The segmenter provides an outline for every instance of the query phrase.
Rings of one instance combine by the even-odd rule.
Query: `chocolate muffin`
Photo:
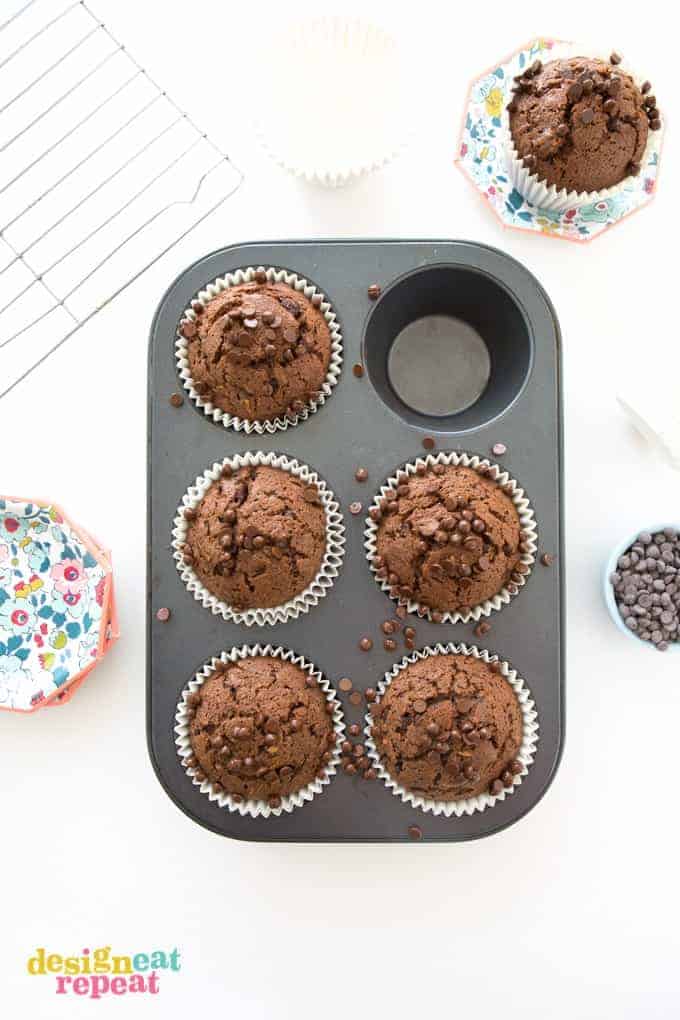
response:
[[[321,391],[330,363],[332,342],[329,326],[319,307],[304,295],[284,283],[268,282],[262,272],[263,282],[255,281],[229,287],[204,305],[194,305],[195,319],[185,319],[179,328],[187,341],[187,358],[194,389],[203,398],[230,415],[254,421],[263,421],[282,416],[299,414]]]
[[[279,606],[303,592],[316,576],[323,561],[326,545],[326,522],[324,508],[316,485],[309,485],[289,472],[281,469],[263,465],[242,467],[236,470],[226,467],[220,480],[213,483],[195,509],[187,509],[184,514],[188,527],[182,555],[206,589],[235,610],[255,609]]]
[[[333,708],[316,679],[294,664],[269,654],[219,664],[197,691],[189,695],[187,702],[190,717],[189,736],[193,757],[190,762],[217,790],[245,800],[264,800],[277,807],[281,798],[308,786],[330,763],[336,740],[332,718]]]
[[[526,550],[517,508],[495,479],[470,467],[436,464],[404,480],[382,500],[379,510],[372,513],[377,522],[375,565],[379,579],[387,581],[392,595],[403,601],[412,600],[435,612],[465,612],[495,595],[529,569],[520,560]]]
[[[380,701],[371,708],[371,733],[382,764],[393,780],[405,789],[432,799],[450,802],[474,797],[487,791],[496,794],[513,784],[513,777],[524,770],[517,758],[522,742],[523,722],[521,709],[513,688],[501,674],[499,663],[489,664],[475,657],[458,654],[439,654],[407,665],[390,683]]]
[[[598,191],[617,185],[627,177],[639,173],[650,129],[659,129],[660,123],[655,97],[637,87],[631,76],[618,68],[619,56],[612,54],[613,63],[594,58],[578,57],[552,61],[544,65],[538,60],[516,79],[515,92],[508,106],[510,130],[516,152],[527,168],[546,184],[578,193]]]

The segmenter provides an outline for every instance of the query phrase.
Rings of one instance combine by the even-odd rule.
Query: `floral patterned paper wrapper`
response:
[[[339,378],[343,359],[343,346],[341,329],[336,315],[329,301],[315,286],[296,274],[282,269],[259,267],[249,267],[228,273],[208,284],[194,296],[193,300],[205,304],[230,287],[254,281],[256,272],[262,270],[266,272],[268,282],[283,283],[301,293],[321,311],[330,330],[331,342],[330,359],[326,377],[318,394],[298,414],[291,411],[272,419],[264,420],[250,420],[231,415],[200,395],[194,387],[188,357],[188,341],[180,331],[181,324],[187,320],[195,321],[196,313],[191,305],[185,309],[178,324],[175,346],[175,352],[178,372],[184,387],[191,399],[209,418],[227,428],[261,435],[287,429],[305,420],[326,402]]]
[[[501,116],[501,135],[506,157],[507,170],[513,185],[528,203],[542,210],[555,213],[602,203],[615,198],[630,187],[630,176],[611,188],[590,192],[567,191],[548,184],[526,168],[517,152],[511,135],[509,115],[506,108],[511,96],[505,95]],[[591,53],[587,47],[564,42],[555,44],[548,60],[563,59],[589,54],[608,61],[608,57]],[[650,130],[641,163],[643,168],[649,164],[653,154],[660,149],[662,130],[655,132]],[[639,87],[645,81],[622,63],[616,69],[630,75]]]
[[[340,748],[345,729],[341,704],[326,677],[303,657],[290,650],[277,646],[255,644],[232,649],[208,661],[195,675],[182,692],[176,712],[175,742],[183,767],[195,786],[213,802],[233,813],[256,818],[278,817],[295,809],[310,801],[328,785],[336,773],[340,757]],[[206,679],[214,673],[217,662],[229,663],[248,658],[268,655],[292,663],[316,679],[328,702],[333,705],[332,721],[336,739],[331,761],[323,767],[323,774],[308,785],[289,795],[282,797],[280,807],[272,807],[266,801],[236,800],[224,791],[216,791],[209,779],[200,780],[196,774],[196,769],[187,762],[192,754],[189,732],[190,722],[187,700],[189,695],[199,689]]]
[[[526,582],[536,559],[537,539],[537,529],[533,511],[523,489],[502,467],[476,455],[452,452],[441,452],[408,462],[383,484],[373,500],[371,507],[379,507],[382,500],[389,491],[395,491],[399,483],[415,476],[419,466],[431,467],[437,464],[460,466],[486,471],[486,476],[496,481],[511,499],[518,513],[523,540],[528,550],[519,558],[525,572],[519,572],[516,579],[501,589],[497,594],[481,603],[470,607],[468,611],[443,612],[441,622],[450,623],[477,621],[508,604]],[[394,596],[386,579],[381,579],[376,564],[378,525],[368,516],[366,521],[364,546],[371,570],[383,591],[400,604],[406,607],[409,612],[432,621],[432,609],[414,600]]]
[[[371,712],[367,712],[365,731],[367,751],[379,776],[391,792],[403,801],[426,812],[447,817],[460,817],[483,811],[510,796],[521,783],[534,759],[539,736],[538,718],[534,703],[524,681],[506,660],[500,660],[499,656],[466,644],[448,643],[427,647],[406,657],[393,667],[377,685],[377,703],[379,703],[391,681],[411,663],[433,656],[447,654],[460,654],[474,657],[488,663],[501,661],[503,675],[514,690],[521,710],[523,721],[522,741],[516,758],[524,767],[522,772],[513,778],[513,784],[496,795],[486,792],[475,797],[456,801],[437,801],[407,790],[396,782],[382,764],[373,738]]]
[[[243,453],[214,463],[211,468],[198,477],[184,496],[173,523],[172,544],[174,559],[183,581],[196,600],[200,602],[214,614],[239,624],[264,626],[282,623],[306,613],[324,597],[338,575],[345,552],[345,528],[337,499],[323,480],[307,466],[280,454],[260,452]],[[239,467],[265,465],[287,471],[307,484],[316,486],[325,512],[326,526],[326,547],[321,566],[315,578],[305,590],[287,602],[275,607],[237,610],[221,600],[207,589],[184,558],[183,551],[188,528],[184,514],[187,508],[196,508],[211,485],[220,478],[223,470],[227,465],[236,471]]]
[[[56,505],[45,501],[0,497],[0,709],[30,712],[49,704],[54,704],[88,675],[118,636],[112,600],[113,581],[109,556]]]

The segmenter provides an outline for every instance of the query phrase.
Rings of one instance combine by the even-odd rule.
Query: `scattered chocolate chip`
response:
[[[380,285],[376,284],[371,284],[368,288],[368,297],[372,300],[377,300],[381,293],[381,289]]]
[[[396,650],[397,644],[395,640],[391,638],[385,638],[383,642],[384,649],[389,652]]]
[[[170,618],[171,614],[171,610],[166,607],[160,607],[156,613],[156,617],[159,622],[167,622]]]
[[[591,123],[594,119],[595,114],[593,108],[588,107],[581,111],[580,118],[582,124],[587,125]]]
[[[652,85],[650,81],[647,80],[641,85],[640,90],[643,96],[651,91]]]
[[[355,477],[356,481],[361,483],[365,482],[368,478],[369,474],[367,469],[363,467],[359,467],[355,472]]]
[[[651,120],[650,121],[649,126],[651,130],[656,131],[660,130],[661,126],[661,122],[660,119],[656,118]]]
[[[341,678],[339,681],[338,686],[341,691],[346,693],[352,690],[353,684],[351,678]]]
[[[353,515],[359,515],[362,511],[362,503],[359,501],[354,501],[350,503],[348,508],[350,513]]]
[[[422,837],[422,831],[418,825],[409,826],[407,832],[410,839],[415,840],[420,840]]]
[[[353,373],[356,378],[361,378],[364,374],[364,370],[363,365],[359,363],[355,363],[352,369]]]
[[[362,703],[362,694],[358,691],[353,691],[349,696],[349,700],[352,705],[356,706],[360,706]]]
[[[622,80],[620,76],[616,75],[612,75],[609,80],[607,84],[607,90],[610,95],[615,95],[619,93],[622,85]]]
[[[549,567],[553,565],[554,561],[554,557],[552,554],[545,552],[541,557],[541,562],[543,566]]]
[[[620,64],[622,60],[621,56],[617,51],[613,51],[610,56],[609,60],[611,64],[616,65]]]
[[[359,649],[365,652],[370,651],[373,647],[373,642],[371,638],[367,636],[365,636],[360,639],[359,644]]]
[[[184,397],[179,393],[172,393],[169,398],[169,402],[172,407],[177,408],[181,407],[184,403]]]
[[[422,441],[423,448],[430,450],[434,448],[436,444],[434,438],[429,436],[425,436]]]
[[[376,692],[374,688],[368,687],[364,694],[367,703],[371,704],[371,703],[375,702],[377,696]]]
[[[359,736],[361,732],[361,728],[359,724],[353,723],[348,727],[348,731],[349,735],[354,737]]]
[[[479,638],[485,637],[484,636],[491,631],[491,625],[486,621],[480,621],[474,630],[474,634]]]

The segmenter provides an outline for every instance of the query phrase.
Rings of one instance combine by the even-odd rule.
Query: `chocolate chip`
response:
[[[407,832],[410,839],[415,840],[420,840],[422,837],[422,831],[418,825],[409,826]]]
[[[613,51],[610,56],[609,60],[611,64],[616,65],[620,64],[622,60],[621,56],[617,51]]]
[[[267,282],[267,275],[264,269],[261,268],[255,271],[254,277],[255,281],[260,284],[263,284]]]
[[[647,80],[641,85],[640,90],[643,96],[651,91],[652,85],[650,81]]]
[[[375,702],[377,696],[376,692],[374,688],[368,687],[364,694],[367,703],[371,704],[371,703]]]
[[[611,97],[604,102],[603,107],[604,111],[610,115],[614,115],[618,110],[618,102]]]
[[[170,618],[171,614],[171,610],[166,607],[160,607],[156,613],[156,617],[159,622],[167,622]]]
[[[390,620],[386,620],[381,624],[381,628],[384,634],[388,635],[392,635],[395,631],[395,625],[394,621]]]
[[[343,692],[348,692],[352,690],[353,684],[351,678],[340,678],[338,685],[339,689]]]
[[[587,125],[591,123],[594,119],[595,114],[592,108],[588,107],[581,111],[580,118],[582,125]]]
[[[567,92],[567,96],[570,101],[574,103],[578,102],[583,97],[583,85],[579,82],[574,82],[569,88]]]
[[[389,652],[396,650],[397,644],[395,640],[391,638],[385,638],[383,642],[384,649]]]
[[[361,378],[364,374],[364,370],[363,365],[359,363],[355,363],[352,369],[353,373],[356,378]]]
[[[609,80],[607,84],[607,89],[608,93],[612,96],[618,94],[621,88],[622,83],[622,79],[617,75],[612,75]]]
[[[355,477],[356,481],[361,483],[365,482],[368,478],[369,474],[367,469],[363,467],[359,467],[355,472]]]
[[[552,554],[545,552],[541,557],[541,562],[543,566],[549,567],[553,565],[554,561],[554,557]]]
[[[169,398],[169,402],[172,407],[177,408],[181,407],[184,403],[184,397],[179,393],[172,393]]]
[[[661,127],[661,123],[660,119],[656,118],[650,121],[649,126],[652,131],[658,131]]]
[[[530,170],[534,169],[537,164],[536,156],[530,153],[524,156],[522,161],[524,166]]]
[[[354,501],[350,503],[348,508],[350,513],[353,515],[359,515],[362,511],[362,503],[359,501]]]
[[[434,438],[429,436],[425,436],[422,441],[423,448],[430,450],[434,448],[436,444]]]
[[[629,174],[633,176],[638,176],[640,172],[641,168],[640,164],[636,162],[631,162],[628,167]]]
[[[377,300],[381,293],[381,289],[380,285],[374,283],[369,286],[367,291],[368,297],[372,300]]]
[[[564,138],[569,135],[570,131],[569,124],[563,123],[558,126],[556,133],[559,137]]]
[[[373,647],[373,642],[371,638],[367,636],[365,636],[360,639],[359,643],[359,647],[362,651],[366,652],[370,651]]]

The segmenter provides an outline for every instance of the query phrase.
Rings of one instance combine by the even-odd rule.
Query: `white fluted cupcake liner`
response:
[[[216,462],[195,480],[184,495],[173,522],[172,540],[173,556],[184,583],[193,596],[215,615],[221,615],[225,620],[248,626],[273,625],[296,619],[318,603],[332,585],[339,572],[345,552],[345,528],[337,499],[323,480],[307,466],[284,455],[259,451],[240,454]],[[279,606],[239,611],[234,609],[207,589],[184,558],[183,551],[188,529],[184,511],[197,507],[212,484],[220,479],[222,472],[227,465],[234,470],[250,466],[268,466],[287,471],[308,485],[315,485],[324,508],[326,523],[326,548],[320,568],[316,576],[303,592]]]
[[[305,279],[287,270],[259,266],[244,268],[228,273],[208,284],[195,295],[191,302],[199,302],[204,305],[230,287],[254,281],[256,272],[265,271],[269,283],[283,283],[301,293],[321,311],[329,328],[331,339],[330,359],[326,377],[316,397],[307,404],[299,413],[287,412],[281,416],[266,420],[250,420],[231,415],[200,395],[194,387],[188,357],[188,341],[179,330],[183,321],[196,321],[197,315],[191,304],[184,311],[179,322],[175,345],[175,351],[178,373],[191,399],[206,416],[228,428],[246,433],[265,434],[287,429],[305,420],[326,402],[339,378],[343,360],[343,341],[339,322],[331,304],[323,293]]]
[[[514,188],[532,205],[545,211],[560,212],[605,201],[630,188],[631,177],[627,177],[617,185],[599,191],[585,192],[568,191],[546,183],[524,166],[514,144],[510,129],[510,118],[504,102],[501,118],[501,129],[508,173]],[[589,53],[588,48],[572,43],[557,43],[550,53],[549,60],[588,56],[608,60],[607,56]],[[664,125],[658,132],[649,131],[647,142],[641,161],[641,167],[648,165],[653,156],[660,153]],[[630,75],[639,88],[644,81],[623,63],[616,65],[616,70]]]
[[[430,468],[437,464],[468,467],[475,470],[484,469],[486,476],[496,481],[513,502],[519,517],[523,541],[529,550],[521,555],[520,562],[527,568],[525,573],[519,573],[511,588],[506,585],[495,595],[481,603],[470,607],[468,612],[442,612],[442,623],[476,622],[507,605],[525,584],[535,563],[537,546],[537,527],[532,507],[524,491],[507,471],[485,458],[465,453],[442,452],[437,454],[431,454],[408,463],[382,485],[369,508],[379,507],[387,492],[394,492],[400,483],[416,476],[418,467],[426,466]],[[380,586],[393,600],[406,607],[409,613],[414,613],[431,621],[434,610],[416,600],[393,596],[387,578],[379,579],[376,565],[378,525],[368,515],[366,522],[364,546],[371,570]]]
[[[366,715],[365,740],[368,755],[371,759],[378,775],[389,789],[405,803],[427,812],[446,817],[460,817],[483,811],[510,796],[521,783],[534,760],[539,736],[538,716],[530,693],[523,680],[506,660],[501,660],[499,656],[466,644],[440,643],[434,646],[429,646],[406,657],[393,667],[378,684],[376,704],[380,701],[391,681],[410,665],[420,660],[433,656],[450,654],[472,656],[487,663],[500,662],[502,674],[514,690],[521,710],[523,722],[521,745],[515,759],[523,765],[523,771],[513,778],[513,784],[496,795],[487,792],[474,797],[456,801],[437,801],[412,792],[399,785],[384,767],[372,736],[372,722],[370,710]]]
[[[385,166],[407,148],[416,120],[415,95],[409,84],[407,57],[398,40],[380,27],[362,18],[328,16],[297,20],[282,29],[278,26],[260,53],[259,96],[254,106],[256,135],[268,155],[282,168],[306,181],[328,187],[340,187]]]
[[[329,682],[324,675],[302,656],[284,647],[258,644],[252,646],[245,645],[222,652],[220,656],[211,658],[195,675],[183,691],[176,710],[175,742],[183,767],[195,786],[213,802],[233,813],[256,818],[279,817],[310,801],[328,785],[337,771],[345,728],[341,704]],[[193,754],[190,739],[190,717],[187,700],[190,694],[200,689],[205,680],[214,673],[217,662],[234,663],[248,657],[271,656],[294,664],[316,680],[324,693],[327,701],[334,706],[332,718],[336,740],[331,760],[323,769],[323,776],[292,794],[282,797],[280,806],[272,807],[267,801],[237,800],[224,791],[217,791],[207,778],[202,780],[197,775],[197,768],[188,764],[188,760]]]

